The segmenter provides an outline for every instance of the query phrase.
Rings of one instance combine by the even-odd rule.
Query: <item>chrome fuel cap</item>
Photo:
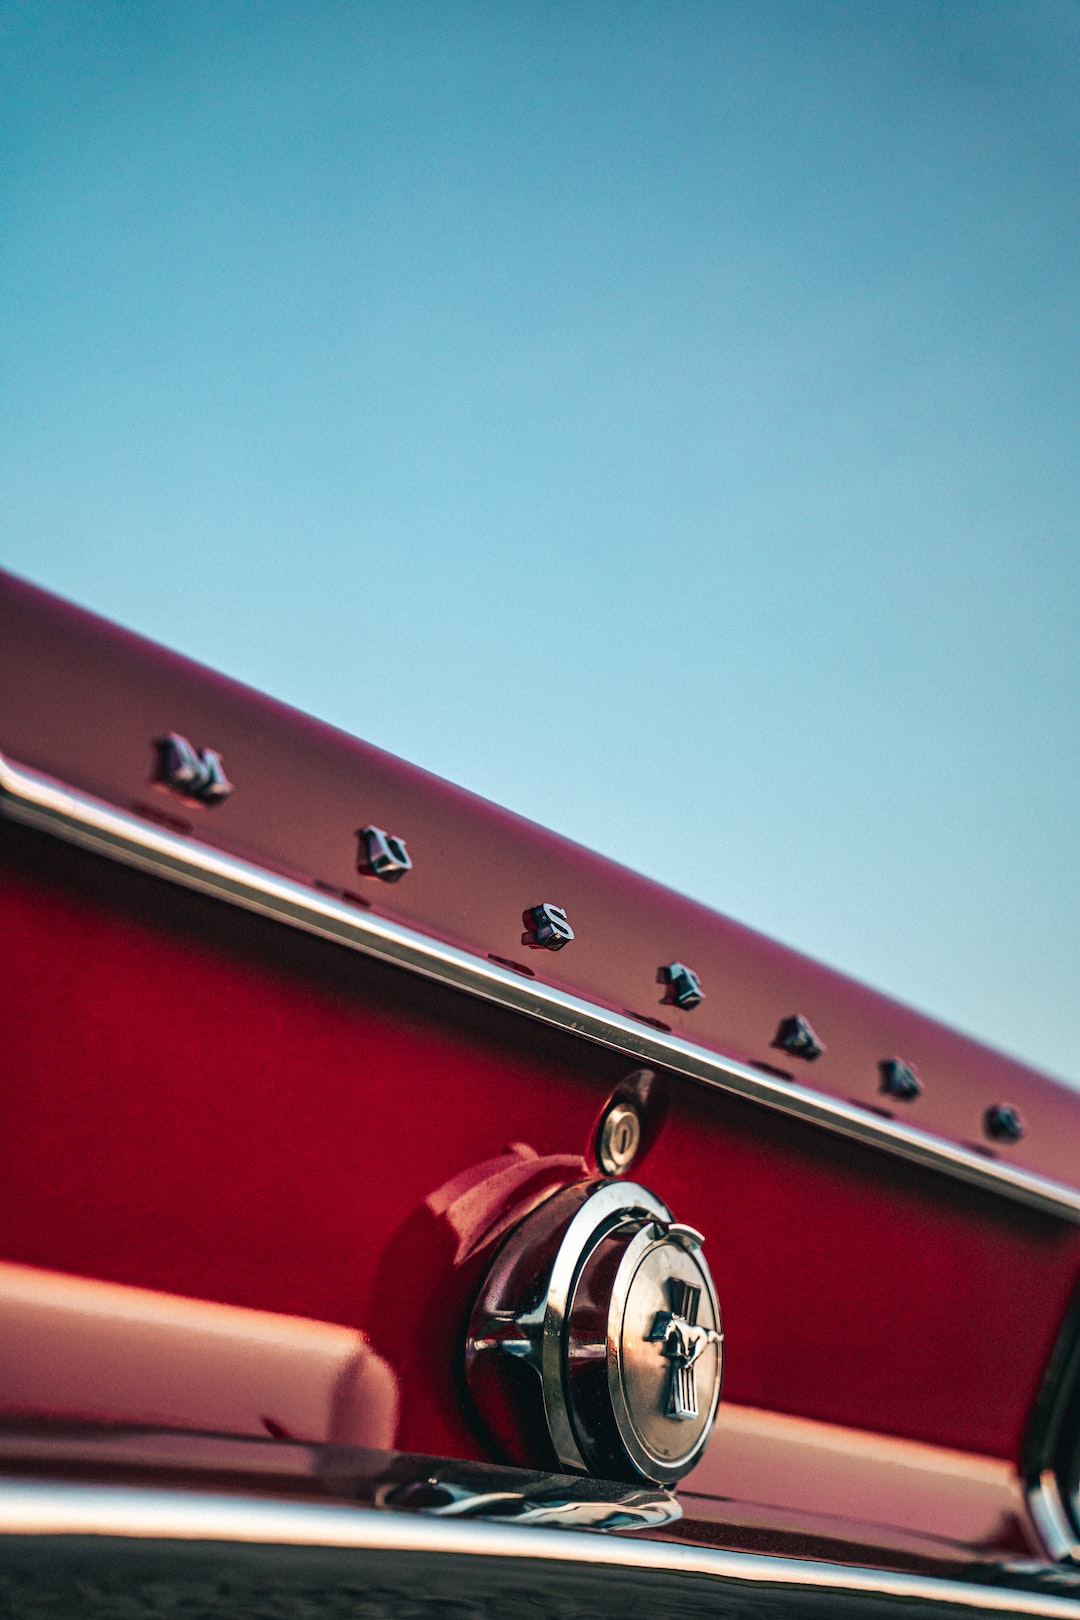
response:
[[[557,1193],[519,1224],[495,1256],[470,1316],[465,1343],[465,1377],[478,1415],[496,1445],[515,1461],[614,1478],[673,1484],[698,1462],[714,1422],[722,1381],[723,1341],[720,1308],[699,1233],[676,1222],[665,1204],[640,1184],[612,1181],[581,1183]]]

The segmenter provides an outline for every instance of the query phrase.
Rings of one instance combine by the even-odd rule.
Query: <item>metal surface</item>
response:
[[[489,1498],[492,1516],[505,1517],[495,1498],[523,1498],[531,1510],[559,1502],[608,1519],[607,1528],[645,1528],[640,1509],[663,1511],[670,1532],[680,1541],[720,1546],[850,1561],[857,1545],[863,1562],[891,1565],[899,1558],[968,1563],[1046,1556],[1034,1531],[1016,1532],[1027,1517],[1020,1485],[1008,1464],[724,1403],[704,1460],[675,1498],[657,1487],[424,1454],[199,1431],[163,1430],[138,1424],[94,1424],[24,1416],[0,1418],[0,1475],[236,1493],[377,1505],[393,1493],[396,1505],[420,1512],[463,1496]],[[626,1508],[626,1522],[613,1521]]]
[[[700,1457],[713,1426],[721,1388],[723,1345],[719,1307],[710,1272],[700,1251],[671,1240],[665,1228],[648,1222],[629,1243],[613,1283],[608,1328],[608,1389],[623,1445],[640,1471],[648,1477],[677,1478],[689,1471]]]
[[[807,1019],[802,1014],[794,1014],[782,1020],[772,1043],[775,1048],[806,1062],[814,1062],[823,1055],[825,1048]]]
[[[699,1006],[705,997],[697,974],[681,962],[674,962],[661,968],[661,975],[668,989],[664,1000],[687,1011]]]
[[[0,1475],[31,1474],[109,1484],[153,1481],[154,1487],[223,1492],[263,1491],[448,1518],[471,1519],[495,1518],[506,1523],[628,1532],[671,1527],[682,1519],[682,1508],[673,1493],[661,1488],[532,1471],[341,1442],[312,1443],[187,1428],[161,1429],[139,1424],[70,1421],[0,1414]]]
[[[565,1396],[563,1377],[567,1320],[583,1252],[609,1229],[624,1220],[630,1207],[666,1222],[672,1217],[665,1204],[645,1189],[622,1183],[604,1187],[593,1194],[570,1221],[555,1257],[544,1303],[540,1361],[546,1417],[557,1455],[564,1466],[588,1471],[589,1463],[581,1449]]]
[[[575,936],[564,908],[549,902],[545,902],[527,909],[523,914],[523,923],[526,931],[522,936],[522,943],[530,947],[556,951],[563,949]]]
[[[629,1168],[638,1150],[641,1140],[641,1122],[636,1109],[628,1103],[616,1102],[604,1115],[597,1137],[597,1157],[600,1167],[606,1175],[618,1176]]]
[[[670,1486],[688,1472],[702,1455],[715,1419],[722,1374],[722,1337],[719,1306],[698,1233],[673,1223],[665,1205],[643,1186],[625,1182],[580,1183],[557,1194],[518,1225],[497,1254],[474,1307],[467,1332],[465,1356],[466,1380],[483,1418],[493,1411],[495,1424],[508,1404],[517,1404],[524,1446],[538,1425],[531,1380],[522,1397],[516,1371],[523,1361],[539,1375],[544,1421],[560,1467],[608,1478],[645,1479]]]
[[[702,1287],[669,1275],[664,1284],[671,1306],[670,1310],[656,1313],[646,1340],[660,1343],[662,1354],[672,1363],[667,1400],[665,1405],[666,1415],[677,1420],[696,1420],[699,1416],[697,1380],[698,1363],[704,1351],[722,1341],[722,1335],[716,1328],[704,1326],[698,1322]]]
[[[1072,1598],[1030,1588],[1053,1582],[1055,1574],[1036,1562],[988,1568],[982,1578],[915,1573],[707,1548],[669,1541],[628,1540],[574,1530],[527,1527],[316,1503],[209,1493],[0,1479],[0,1539],[0,1556],[26,1545],[17,1538],[54,1538],[40,1548],[43,1556],[62,1547],[65,1538],[109,1538],[115,1541],[392,1552],[411,1560],[434,1554],[453,1561],[465,1559],[517,1561],[554,1575],[559,1565],[636,1575],[643,1582],[662,1574],[708,1581],[717,1604],[732,1596],[781,1596],[789,1603],[860,1597],[891,1601],[906,1612],[942,1608],[952,1613],[1040,1616],[1048,1620],[1074,1620],[1080,1609]]]
[[[1025,1439],[1023,1465],[1029,1510],[1049,1553],[1055,1558],[1080,1563],[1080,1289],[1073,1296],[1047,1368]]]
[[[226,777],[220,755],[212,749],[196,750],[186,738],[175,732],[170,732],[154,742],[159,751],[159,777],[163,783],[185,796],[207,805],[220,804],[233,793],[233,785]]]
[[[1010,1104],[996,1104],[986,1110],[984,1117],[984,1130],[992,1140],[1008,1143],[1015,1143],[1023,1138],[1026,1128],[1023,1120],[1018,1110]]]
[[[391,920],[365,912],[320,891],[131,814],[0,757],[0,812],[12,820],[51,833],[86,849],[334,941],[592,1041],[644,1063],[729,1092],[1080,1224],[1080,1190],[848,1103],[775,1076],[537,980],[528,980],[496,963]]]
[[[563,1528],[628,1531],[660,1528],[678,1522],[683,1511],[672,1493],[661,1489],[612,1489],[606,1494],[585,1495],[579,1482],[567,1480],[562,1487],[541,1492],[517,1488],[479,1489],[448,1479],[444,1467],[430,1476],[380,1489],[375,1495],[376,1506],[420,1512],[438,1518],[475,1519],[497,1518],[501,1522]]]
[[[881,1083],[880,1088],[882,1093],[902,1102],[913,1102],[921,1096],[923,1087],[920,1079],[912,1066],[899,1058],[889,1058],[880,1064]]]
[[[362,853],[357,868],[374,876],[385,882],[397,882],[412,869],[412,861],[408,854],[404,840],[375,826],[361,828],[358,834],[361,841]]]
[[[1032,1519],[1048,1554],[1058,1561],[1080,1562],[1080,1544],[1065,1506],[1057,1477],[1053,1469],[1046,1469],[1028,1489],[1028,1504]]]

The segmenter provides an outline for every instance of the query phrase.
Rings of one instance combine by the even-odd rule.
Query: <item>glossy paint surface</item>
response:
[[[6,1259],[365,1329],[403,1391],[398,1447],[476,1457],[486,1454],[463,1412],[454,1372],[463,1317],[499,1229],[550,1189],[587,1174],[598,1115],[626,1069],[617,1058],[313,940],[6,826],[1,948],[7,1077],[0,1202]],[[998,1456],[1014,1457],[1080,1258],[1077,1229],[718,1094],[669,1085],[665,1115],[633,1172],[705,1235],[727,1327],[726,1397],[737,1402]]]
[[[358,901],[441,938],[510,963],[608,1007],[659,1023],[732,1057],[794,1074],[803,1083],[900,1119],[1074,1185],[1080,1160],[1080,1108],[1066,1088],[662,888],[425,773],[4,576],[0,580],[0,748],[15,760],[307,882],[358,895]],[[172,730],[221,753],[236,791],[225,803],[210,809],[153,784],[154,739]],[[357,872],[357,829],[373,824],[406,839],[414,870],[391,886]],[[522,945],[522,909],[545,901],[566,907],[575,931],[574,943],[555,954]],[[796,1012],[805,1015],[825,1044],[825,1054],[811,1066],[772,1048],[779,1023]],[[688,963],[702,980],[707,999],[690,1012],[671,1005],[657,972],[671,962]],[[916,1067],[925,1085],[921,1098],[904,1105],[880,1094],[880,1063],[895,1056]],[[1018,1106],[1028,1131],[1018,1144],[989,1143],[982,1131],[984,1111],[1000,1101]]]
[[[702,1542],[750,1547],[791,1536],[823,1557],[860,1513],[887,1522],[896,1548],[910,1535],[1023,1554],[1033,1546],[1013,1465],[1080,1268],[1080,1228],[676,1074],[634,1075],[625,1056],[375,960],[0,819],[0,1038],[4,1055],[4,1131],[0,1135],[0,1260],[290,1318],[370,1348],[401,1405],[377,1442],[412,1452],[485,1460],[495,1449],[468,1407],[460,1365],[464,1322],[501,1236],[554,1190],[595,1174],[597,1125],[610,1099],[633,1095],[643,1115],[643,1146],[628,1171],[703,1235],[724,1314],[727,1411],[762,1415],[724,1423],[688,1485]],[[879,1109],[879,1062],[897,1055],[919,1068],[924,1094],[896,1117],[1078,1186],[1080,1108],[1064,1088],[513,816],[19,584],[0,579],[0,751],[122,807],[611,1008],[663,1024],[708,1047]],[[154,782],[154,739],[172,730],[221,754],[235,794],[211,810]],[[371,824],[407,839],[414,870],[390,886],[357,869],[357,829]],[[544,900],[567,908],[576,938],[556,955],[522,944],[522,909]],[[827,1046],[817,1064],[801,1064],[770,1046],[779,1021],[800,1011]],[[980,1135],[983,1109],[999,1100],[1017,1104],[1030,1129],[1020,1144],[992,1149]],[[708,999],[689,1013],[669,1004],[657,968],[682,960],[702,976]],[[194,1353],[190,1408],[205,1407]],[[777,1448],[776,1413],[794,1426]]]
[[[0,1362],[4,1366],[0,1404],[7,1414],[40,1414],[76,1423],[141,1423],[169,1429],[295,1438],[385,1449],[394,1443],[398,1391],[393,1374],[355,1329],[0,1262]]]

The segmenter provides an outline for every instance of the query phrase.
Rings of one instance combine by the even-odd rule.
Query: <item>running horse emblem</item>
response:
[[[696,1364],[707,1346],[721,1342],[723,1336],[714,1329],[697,1325],[701,1288],[674,1277],[669,1279],[667,1286],[671,1310],[657,1312],[648,1340],[660,1344],[660,1353],[672,1363],[665,1414],[676,1420],[690,1420],[699,1417],[696,1382]]]

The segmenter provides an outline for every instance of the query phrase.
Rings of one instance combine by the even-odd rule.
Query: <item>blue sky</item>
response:
[[[1080,5],[1052,0],[722,0],[367,3],[363,0],[0,0],[0,558],[6,566],[572,836],[1034,1062],[1077,1080],[1080,518]]]

